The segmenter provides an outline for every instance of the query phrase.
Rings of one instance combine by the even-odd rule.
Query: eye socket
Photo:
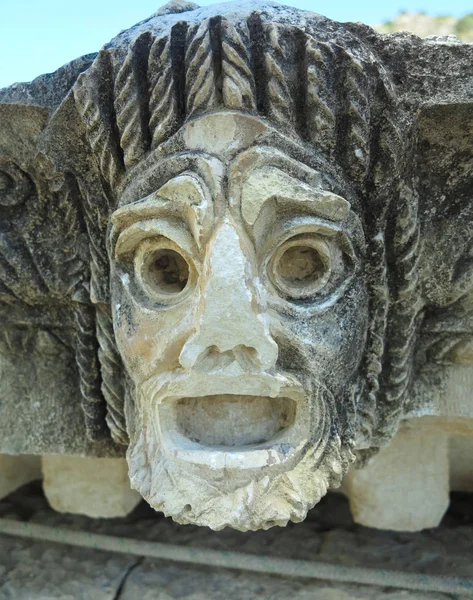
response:
[[[330,248],[327,242],[314,236],[303,235],[291,238],[282,243],[275,251],[269,263],[269,275],[272,282],[278,290],[288,297],[296,299],[308,298],[324,287],[330,278],[332,267]]]
[[[189,267],[184,257],[174,250],[170,249],[160,249],[150,255],[144,266],[143,279],[158,292],[162,294],[173,295],[178,294],[184,290],[187,284],[189,277]]]
[[[181,300],[183,296],[190,287],[195,278],[195,270],[183,251],[173,242],[165,237],[158,240],[146,240],[141,246],[135,257],[135,273],[144,290],[153,298],[164,304],[172,303]]]

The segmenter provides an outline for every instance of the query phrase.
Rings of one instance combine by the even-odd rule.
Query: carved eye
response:
[[[135,273],[145,291],[153,298],[164,304],[180,301],[194,280],[194,269],[184,252],[173,242],[165,237],[157,240],[146,240],[140,247],[135,259]]]
[[[146,283],[160,293],[170,295],[179,294],[187,285],[189,274],[189,268],[187,263],[183,257],[175,251],[170,249],[162,249],[151,254],[146,263],[143,275]]]
[[[278,247],[270,260],[269,267],[269,275],[272,282],[280,292],[289,297],[295,299],[308,298],[324,287],[329,279],[331,272],[331,262],[330,247],[323,239],[308,235],[301,235],[288,239]]]

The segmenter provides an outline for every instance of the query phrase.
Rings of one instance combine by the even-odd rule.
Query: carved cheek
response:
[[[307,322],[308,336],[314,340],[313,351],[317,361],[321,366],[327,381],[333,390],[335,386],[343,386],[346,381],[359,366],[364,350],[367,327],[368,307],[368,299],[363,281],[354,281],[349,291],[326,313],[318,318],[314,317]]]
[[[197,304],[197,299],[192,299],[176,306],[163,309],[158,307],[154,310],[144,307],[134,299],[129,290],[120,285],[121,293],[116,295],[114,303],[114,324],[117,343],[120,353],[130,375],[137,382],[166,371],[176,369],[179,365],[179,355],[183,345],[190,334],[194,323]]]
[[[297,315],[286,316],[278,325],[280,333],[278,341],[283,348],[281,354],[282,368],[300,369],[326,384],[335,392],[337,388],[342,387],[358,367],[363,354],[366,336],[368,312],[368,298],[364,282],[360,279],[354,281],[349,290],[335,305],[326,311],[307,316]]]
[[[132,357],[142,376],[146,377],[175,369],[180,365],[178,359],[183,344],[187,338],[192,327],[192,321],[188,310],[176,308],[161,313],[141,315],[136,315],[137,325],[133,332],[127,339],[127,351]]]

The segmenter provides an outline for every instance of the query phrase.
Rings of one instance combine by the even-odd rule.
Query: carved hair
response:
[[[116,200],[115,195],[126,172],[172,135],[190,117],[222,107],[248,112],[265,118],[292,135],[296,134],[342,167],[366,208],[365,221],[369,250],[370,325],[364,362],[365,388],[358,406],[358,426],[368,446],[381,444],[391,436],[401,416],[408,381],[419,307],[416,301],[417,283],[415,278],[418,243],[417,212],[406,184],[394,179],[393,173],[402,172],[405,141],[395,95],[387,74],[375,66],[377,61],[369,47],[352,35],[350,49],[346,49],[346,35],[338,40],[338,32],[331,29],[313,33],[277,22],[264,22],[259,13],[253,13],[246,22],[233,23],[224,17],[213,17],[190,27],[184,22],[177,23],[163,37],[155,37],[151,31],[141,34],[125,52],[122,48],[102,50],[90,70],[80,77],[74,88],[74,98],[102,178],[104,207],[92,206],[90,195],[85,194],[89,226],[105,237],[103,221],[107,219]],[[107,403],[107,422],[115,440],[124,444],[127,440],[123,405],[123,369],[114,341],[110,312],[104,307],[109,300],[104,290],[96,316],[102,374],[102,390]],[[95,243],[91,237],[92,279],[106,268],[102,242]],[[392,239],[385,238],[385,227],[388,214],[395,220],[395,233]],[[86,336],[84,328],[78,327],[78,337]]]

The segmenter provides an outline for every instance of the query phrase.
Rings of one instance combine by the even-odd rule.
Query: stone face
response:
[[[114,456],[126,451],[131,484],[153,507],[180,522],[248,530],[300,521],[329,488],[338,486],[354,460],[359,466],[391,440],[403,419],[429,415],[452,419],[455,429],[469,396],[453,374],[460,367],[471,373],[472,292],[472,47],[403,35],[383,36],[362,25],[334,23],[318,15],[269,3],[232,3],[199,9],[190,3],[174,2],[110,42],[97,56],[78,60],[53,77],[44,94],[36,81],[0,92],[0,312],[6,323],[0,341],[0,393],[9,426],[0,442],[15,452]],[[35,367],[23,378],[26,355]],[[448,479],[436,481],[447,494]]]
[[[122,196],[122,205],[112,214],[109,241],[112,254],[111,301],[117,346],[136,391],[128,458],[132,483],[152,505],[184,522],[195,522],[219,529],[226,525],[254,529],[303,519],[309,507],[325,493],[328,485],[336,485],[352,457],[350,445],[341,444],[340,433],[329,434],[336,417],[336,396],[346,398],[347,409],[353,400],[353,372],[361,361],[368,300],[365,279],[359,275],[364,244],[361,224],[347,200],[333,192],[334,180],[295,156],[305,153],[303,146],[294,144],[260,119],[228,110],[202,116],[181,128],[172,141],[178,145],[171,160],[167,155],[150,168],[166,181],[163,186],[153,181],[153,172],[138,173]],[[289,360],[294,354],[301,356],[294,370]],[[350,285],[352,295],[342,294]],[[316,377],[312,365],[319,364]]]

